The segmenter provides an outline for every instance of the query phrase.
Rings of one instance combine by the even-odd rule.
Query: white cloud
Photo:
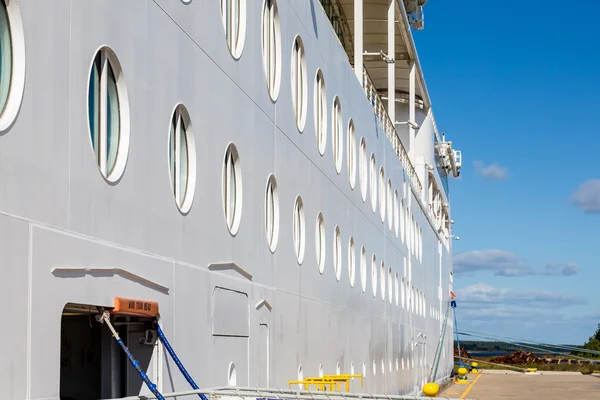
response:
[[[537,290],[519,290],[504,288],[496,288],[484,283],[478,283],[455,291],[457,295],[457,314],[459,331],[475,331],[485,334],[551,343],[583,344],[594,331],[600,316],[598,312],[591,314],[587,311],[580,313],[576,312],[588,303],[587,299],[556,292]],[[478,340],[479,337],[461,336],[463,340]]]
[[[462,302],[469,303],[474,303],[479,306],[483,304],[495,304],[504,306],[494,309],[485,310],[489,313],[492,311],[496,313],[490,316],[507,316],[506,310],[505,306],[514,306],[534,308],[562,308],[571,306],[588,304],[587,299],[580,297],[565,295],[560,293],[538,290],[516,290],[505,288],[495,288],[487,284],[482,283],[478,283],[456,291],[457,296]]]
[[[494,163],[487,165],[481,161],[476,160],[473,164],[476,172],[481,176],[489,179],[496,180],[504,180],[508,178],[508,168],[504,167],[497,163]]]
[[[453,264],[454,270],[457,275],[474,273],[480,271],[488,271],[493,272],[497,276],[513,277],[530,275],[543,276],[570,276],[580,272],[580,266],[572,262],[565,263],[559,262],[549,262],[544,269],[537,269],[527,264],[525,260],[512,253],[503,250],[493,249],[487,250],[477,250],[454,255],[453,260]]]
[[[600,213],[600,179],[590,179],[582,184],[572,195],[569,200],[578,207],[585,213]]]

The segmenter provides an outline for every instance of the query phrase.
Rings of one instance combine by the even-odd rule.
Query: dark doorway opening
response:
[[[99,309],[95,306],[68,303],[65,307],[61,317],[60,387],[60,400],[92,400],[116,398],[140,394],[144,384],[137,372],[130,364],[125,354],[110,332],[107,326],[96,321]],[[153,382],[157,384],[158,370],[156,361],[158,348],[154,320],[150,318],[112,315],[110,320],[118,334]]]

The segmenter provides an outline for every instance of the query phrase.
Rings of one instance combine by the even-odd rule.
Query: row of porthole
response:
[[[263,4],[262,37],[263,63],[269,96],[276,102],[279,92],[281,72],[280,67],[281,54],[279,17],[276,0],[265,0]],[[304,130],[308,105],[306,62],[303,42],[300,36],[296,36],[293,44],[291,65],[292,95],[296,123],[300,133]],[[318,152],[323,156],[326,148],[327,114],[325,83],[323,72],[318,68],[315,77],[315,132]],[[339,97],[334,96],[332,113],[332,139],[335,170],[339,174],[342,168],[343,156],[342,112]],[[353,119],[349,118],[347,133],[348,173],[350,186],[354,190],[356,171],[356,137]],[[414,237],[414,246],[411,246],[411,253],[416,254],[418,259],[422,262],[422,231],[414,221],[413,217],[414,231],[412,225],[406,224],[409,240]],[[221,0],[224,26],[232,26],[231,15],[224,11],[230,7],[245,11],[245,0]],[[392,205],[392,180],[388,180],[387,202],[388,226],[391,232],[394,207],[397,215],[399,211],[397,189],[395,193],[396,204]],[[373,212],[376,212],[377,184],[374,152],[371,156],[371,193]],[[383,166],[380,170],[380,210],[382,222],[385,222],[385,179]],[[361,163],[361,172],[360,176],[363,202],[366,202],[366,190],[368,178],[366,163]],[[241,48],[229,45],[234,57],[241,55]],[[361,149],[365,155],[360,158],[366,158],[366,142],[363,136],[361,140]],[[398,237],[398,219],[396,215],[396,237]],[[404,241],[404,224],[402,229],[402,241]],[[240,26],[246,23],[241,21]],[[243,40],[238,42],[243,45]],[[407,208],[407,219],[409,213]]]
[[[411,368],[415,368],[415,363],[419,367],[423,367],[426,363],[424,356],[415,357],[414,353],[412,357],[395,358],[395,372]],[[368,377],[367,365],[366,361],[362,361],[362,374],[364,379]],[[298,380],[304,380],[304,373],[302,365],[299,365],[298,370]],[[388,363],[388,367],[389,373],[394,372],[394,364],[392,358],[389,358]],[[377,364],[376,360],[372,360],[372,375],[377,376]],[[325,374],[323,364],[321,363],[318,370],[318,376],[322,378]],[[339,361],[336,366],[336,375],[341,375],[342,371]],[[385,374],[386,371],[384,358],[381,361],[381,373]],[[353,360],[350,365],[350,374],[355,375],[355,366]]]
[[[118,98],[120,78],[120,66],[112,50],[103,47],[96,55],[91,70],[88,100],[89,112],[89,122],[92,144],[100,171],[107,180],[119,179],[125,164],[119,165],[118,154],[127,153],[128,140],[121,136],[118,114],[123,106]],[[171,120],[169,139],[169,162],[172,191],[177,205],[183,213],[187,213],[192,205],[196,174],[195,143],[190,117],[186,107],[179,103],[174,109]],[[223,169],[223,204],[228,230],[235,235],[239,228],[241,213],[242,195],[241,172],[238,153],[234,144],[230,144],[226,151]],[[273,253],[277,247],[279,219],[277,184],[275,177],[271,175],[268,180],[265,207],[266,229],[269,246]],[[299,196],[295,203],[294,220],[295,247],[298,260],[302,264],[304,248],[304,221],[302,201]],[[317,219],[317,256],[320,273],[324,272],[325,255],[324,218],[320,213]],[[341,275],[341,241],[339,235],[339,227],[336,226],[334,261],[337,280]],[[351,262],[353,266],[355,257],[351,256]],[[353,238],[350,245],[353,249]],[[114,173],[120,174],[113,178]]]
[[[97,52],[91,67],[88,89],[88,115],[91,140],[99,170],[109,182],[117,182],[124,172],[129,148],[129,118],[127,93],[120,64],[111,48],[103,47]],[[172,114],[169,141],[169,164],[173,194],[178,207],[184,214],[191,208],[195,186],[196,167],[195,142],[189,114],[183,105],[178,104]],[[265,0],[263,7],[263,55],[266,71],[270,60],[279,66],[280,53],[279,24],[276,0]],[[0,19],[3,23],[0,32],[3,65],[0,89],[0,108],[3,112],[8,99],[12,75],[12,41],[7,10],[4,0],[0,0]],[[221,8],[224,26],[231,17],[242,25],[232,29],[239,35],[245,25],[245,0],[221,0]],[[422,254],[421,230],[413,221],[409,223],[409,212],[406,208],[406,227],[410,251],[420,259]],[[241,210],[236,198],[229,193],[223,193],[231,198],[225,205],[229,229],[235,234]],[[395,209],[396,233],[397,238],[399,229],[398,214],[403,221],[405,215],[399,211],[397,189],[395,193],[395,205],[390,206],[392,180],[388,180],[388,223],[391,231],[393,209]],[[341,108],[337,95],[334,101],[334,113],[336,117],[334,143],[338,143],[338,150],[342,148],[341,125]],[[355,138],[353,122],[350,118],[348,129],[348,146],[349,154],[355,155]],[[233,56],[241,54],[243,39],[234,43],[227,41]],[[380,183],[380,200],[382,221],[384,217],[383,193],[385,180]],[[354,189],[355,162],[349,162],[349,175]],[[275,227],[272,232],[270,246],[274,252],[277,236]],[[324,85],[323,74],[318,70],[316,86]],[[371,186],[372,198],[376,197],[376,180],[372,179],[375,184]],[[228,177],[240,173],[239,168],[229,170]],[[360,144],[366,156],[366,143],[363,137]],[[226,157],[233,158],[236,152],[233,148]],[[405,224],[401,224],[401,234],[403,242]],[[366,184],[363,190],[363,200],[366,201]],[[341,163],[336,160],[336,168],[339,172]],[[301,40],[298,36],[299,43],[295,48],[302,48]],[[271,33],[267,34],[266,27],[271,27]],[[375,167],[373,162],[371,170],[374,176]],[[235,160],[230,160],[227,164],[233,164]],[[362,171],[360,177],[368,175]],[[349,160],[354,160],[354,156],[349,156]],[[374,162],[374,153],[370,157]],[[322,138],[320,144],[326,143]]]

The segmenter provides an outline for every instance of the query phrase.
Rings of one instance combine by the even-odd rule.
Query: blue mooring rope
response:
[[[134,358],[130,351],[119,336],[110,321],[110,317],[108,312],[102,312],[101,315],[96,317],[97,321],[104,322],[111,332],[113,336],[117,342],[121,347],[125,353],[131,364],[138,373],[143,381],[145,383],[157,400],[165,400],[164,398],[158,390],[156,385],[151,381],[145,372],[141,369],[138,361],[134,359]]]
[[[157,321],[156,325],[157,327],[157,332],[160,339],[163,344],[183,375],[194,390],[199,390],[199,388],[187,371],[175,353],[173,349],[169,343],[160,326]],[[202,393],[198,393],[199,397],[203,400],[208,400],[206,396]]]

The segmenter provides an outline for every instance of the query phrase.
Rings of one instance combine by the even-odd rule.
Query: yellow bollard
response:
[[[460,384],[464,384],[468,383],[467,380],[467,374],[468,372],[466,368],[464,367],[460,367],[458,370],[458,377],[456,383]]]
[[[429,397],[436,397],[439,392],[439,385],[435,383],[431,382],[426,384],[425,384],[422,389],[424,394]]]

